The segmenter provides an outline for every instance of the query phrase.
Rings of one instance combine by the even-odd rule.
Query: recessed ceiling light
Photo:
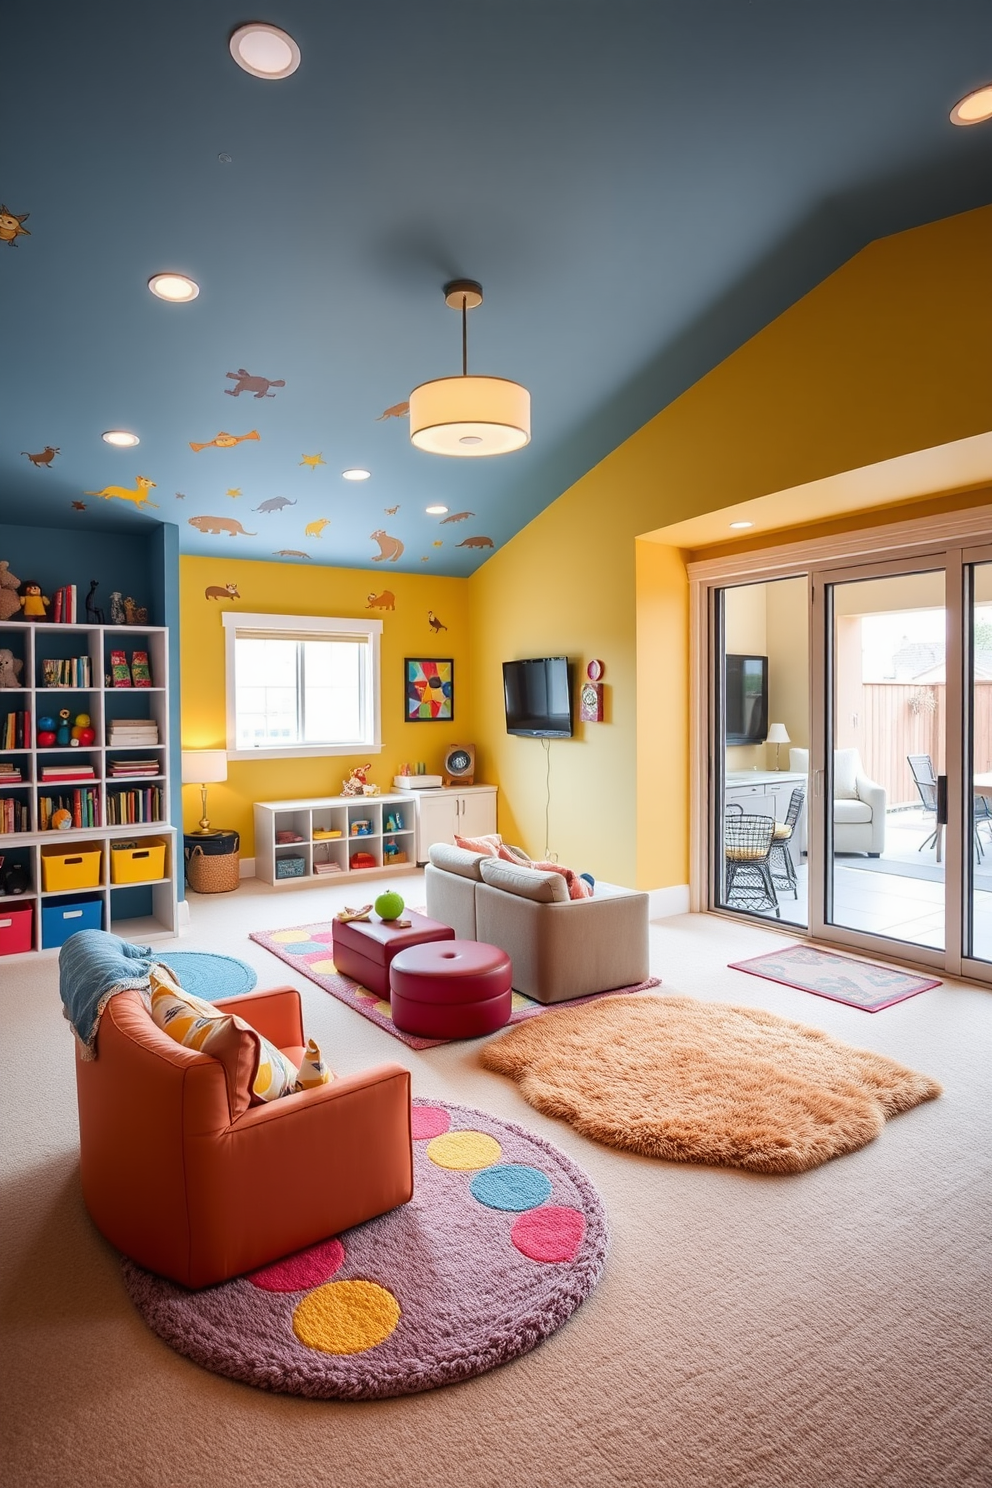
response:
[[[102,439],[109,444],[120,447],[132,447],[138,445],[140,441],[138,436],[128,431],[120,430],[107,430],[102,435]]]
[[[346,469],[342,472],[342,478],[351,481],[363,481],[369,479],[371,475],[370,471],[366,469],[357,467]]]
[[[963,126],[976,124],[992,118],[992,82],[972,91],[957,103],[951,111],[949,117],[953,124]]]
[[[148,281],[149,290],[159,298],[172,302],[186,302],[195,299],[199,293],[199,286],[191,279],[186,276],[173,273],[160,273],[152,276]]]
[[[449,509],[447,506],[438,504],[430,506],[425,509],[426,514],[435,515],[442,515],[447,513]]]
[[[734,521],[729,524],[731,529],[746,529],[752,527],[753,523],[750,521]]]
[[[257,22],[240,26],[232,33],[229,44],[232,57],[242,69],[254,76],[269,80],[283,79],[296,71],[301,61],[300,49],[294,39],[281,29],[271,24]]]

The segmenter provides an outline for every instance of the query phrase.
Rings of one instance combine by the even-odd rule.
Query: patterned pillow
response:
[[[491,856],[497,856],[502,845],[502,837],[498,832],[473,838],[460,836],[455,834],[455,844],[462,849]]]
[[[319,1047],[313,1039],[308,1039],[304,1057],[299,1069],[295,1089],[299,1091],[316,1088],[333,1080],[334,1074],[323,1060]]]
[[[232,1116],[240,1115],[249,1105],[267,1102],[293,1092],[298,1075],[297,1069],[285,1055],[241,1018],[187,992],[178,985],[164,966],[155,966],[150,973],[151,1014],[154,1022],[181,1045],[204,1052],[217,1059],[225,1068]]]

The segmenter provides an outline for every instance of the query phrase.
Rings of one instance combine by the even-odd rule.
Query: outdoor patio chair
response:
[[[771,870],[770,858],[776,823],[772,817],[727,813],[724,823],[724,846],[726,869],[726,906],[747,909],[760,913],[772,909],[780,919],[780,910]]]
[[[791,890],[794,898],[798,901],[798,885],[790,848],[790,844],[802,812],[805,796],[805,787],[799,786],[793,789],[784,821],[775,823],[770,854],[770,865],[773,882],[776,886]]]
[[[923,810],[934,817],[934,830],[917,849],[919,851],[936,844],[941,825],[937,822],[937,780],[930,755],[910,755],[907,760],[921,799]],[[976,854],[979,861],[983,861],[984,853],[979,828],[986,824],[992,833],[992,808],[985,796],[976,792],[973,796],[973,837]]]

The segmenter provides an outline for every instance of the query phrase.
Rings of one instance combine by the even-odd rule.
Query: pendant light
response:
[[[530,440],[530,394],[524,387],[507,379],[469,374],[467,370],[467,311],[483,303],[482,285],[472,280],[454,280],[443,286],[446,305],[462,312],[462,374],[426,382],[413,389],[409,401],[410,438],[415,446],[430,453],[459,457],[478,457],[507,453],[525,446]]]

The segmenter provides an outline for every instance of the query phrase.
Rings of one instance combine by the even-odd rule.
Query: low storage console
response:
[[[416,813],[410,795],[395,793],[372,797],[338,796],[254,803],[255,877],[274,885],[311,883],[318,878],[336,879],[415,871],[416,865]]]

